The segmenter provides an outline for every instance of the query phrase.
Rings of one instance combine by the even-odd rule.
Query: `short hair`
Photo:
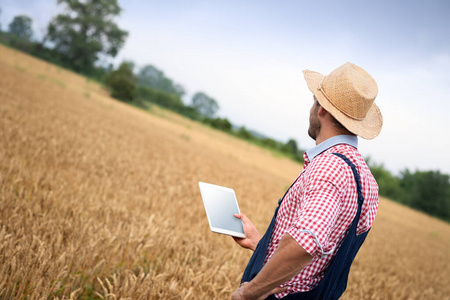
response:
[[[351,132],[345,127],[330,113],[329,113],[333,127],[341,134],[346,134],[355,135]],[[316,109],[321,106],[319,102],[315,96],[314,96],[316,100],[316,104],[317,108]]]
[[[335,129],[339,131],[339,133],[346,134],[351,133],[349,134],[353,134],[338,121],[335,117],[330,114],[331,118],[331,120]]]

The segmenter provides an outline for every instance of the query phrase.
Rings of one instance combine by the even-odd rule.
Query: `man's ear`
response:
[[[325,110],[321,105],[318,110],[318,116],[323,117],[327,114],[329,113],[327,112],[329,111]]]

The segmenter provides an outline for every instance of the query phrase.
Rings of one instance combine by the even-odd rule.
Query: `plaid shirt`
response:
[[[324,275],[324,271],[340,246],[357,211],[357,198],[356,183],[351,168],[340,158],[331,153],[337,152],[345,155],[356,167],[361,179],[364,202],[357,230],[358,234],[365,232],[372,226],[378,207],[378,186],[368,167],[357,150],[357,137],[351,136],[335,136],[305,153],[305,160],[304,169],[285,197],[279,209],[275,225],[266,255],[265,263],[270,259],[284,234],[289,234],[313,257],[311,262],[298,274],[281,286],[288,287],[288,292],[275,294],[279,298],[285,296],[289,293],[308,291],[317,285]]]

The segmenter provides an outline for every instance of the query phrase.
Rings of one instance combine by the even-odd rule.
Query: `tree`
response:
[[[276,149],[278,145],[278,142],[271,138],[263,138],[261,141],[262,145],[269,148]]]
[[[365,160],[370,169],[372,174],[376,180],[379,187],[379,194],[382,196],[399,201],[401,202],[402,192],[399,179],[391,174],[384,166],[383,164],[372,163],[372,159],[369,157]]]
[[[193,96],[192,101],[192,107],[194,107],[197,112],[201,115],[210,118],[214,117],[215,114],[219,108],[219,107],[216,101],[202,92],[198,92]]]
[[[282,145],[282,146],[281,150],[286,153],[290,154],[294,156],[297,155],[298,151],[298,149],[297,142],[293,139],[289,139],[287,143]]]
[[[31,39],[33,35],[32,26],[32,19],[29,17],[25,15],[19,15],[14,17],[13,21],[9,24],[9,32],[14,35],[20,38],[28,40],[32,40]]]
[[[178,112],[183,109],[184,105],[180,98],[176,95],[172,94],[156,89],[144,85],[140,85],[137,90],[140,100],[147,101]]]
[[[49,23],[47,35],[49,41],[53,43],[55,50],[66,56],[68,62],[75,71],[87,73],[91,72],[100,55],[115,57],[123,45],[128,34],[128,32],[121,29],[113,22],[113,18],[121,13],[121,9],[116,0],[58,0],[58,4],[65,4],[65,12],[57,16]]]
[[[295,160],[303,163],[304,161],[303,155],[304,151],[300,149],[299,148],[295,139],[289,139],[287,143],[284,144],[280,144],[280,150],[285,153],[291,156]]]
[[[169,93],[179,95],[177,96],[182,97],[185,93],[184,88],[180,85],[175,83],[170,79],[166,77],[164,73],[155,67],[151,65],[145,65],[140,71],[138,75],[138,84],[143,85]]]
[[[232,124],[230,122],[227,118],[217,118],[211,119],[206,117],[206,118],[203,119],[203,122],[212,126],[213,127],[226,132],[230,132],[232,128]]]
[[[403,202],[412,207],[432,215],[448,220],[450,220],[450,175],[442,174],[438,171],[416,171],[414,174],[407,170],[402,173],[402,177],[400,181],[400,184],[403,189]]]
[[[253,140],[255,138],[251,132],[247,130],[245,126],[240,126],[236,133],[238,137],[240,137],[247,140]]]
[[[125,101],[131,101],[134,99],[136,92],[136,79],[133,73],[133,68],[134,64],[130,62],[122,62],[118,69],[107,74],[105,78],[105,85],[109,87],[111,91],[111,96],[120,100]]]

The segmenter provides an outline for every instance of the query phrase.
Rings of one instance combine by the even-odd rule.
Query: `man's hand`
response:
[[[241,284],[241,285],[232,295],[232,300],[253,300],[254,298],[251,299],[246,297],[244,289],[248,282],[245,282]],[[278,287],[258,298],[257,299],[257,300],[261,300],[265,299],[270,295],[277,293],[283,292],[287,290],[287,288]]]
[[[241,213],[242,214],[234,214],[234,217],[241,219],[243,223],[243,229],[246,236],[246,238],[242,238],[234,237],[232,238],[242,247],[248,249],[255,250],[258,243],[262,237],[262,236],[257,230],[251,221],[245,215]]]
[[[275,251],[272,256],[257,275],[250,282],[242,284],[233,294],[232,299],[245,299],[249,300],[258,299],[264,299],[269,295],[281,292],[284,290],[280,286],[288,281],[302,270],[305,266],[309,264],[313,257],[305,250],[300,246],[296,240],[286,233],[282,238],[278,247]]]

